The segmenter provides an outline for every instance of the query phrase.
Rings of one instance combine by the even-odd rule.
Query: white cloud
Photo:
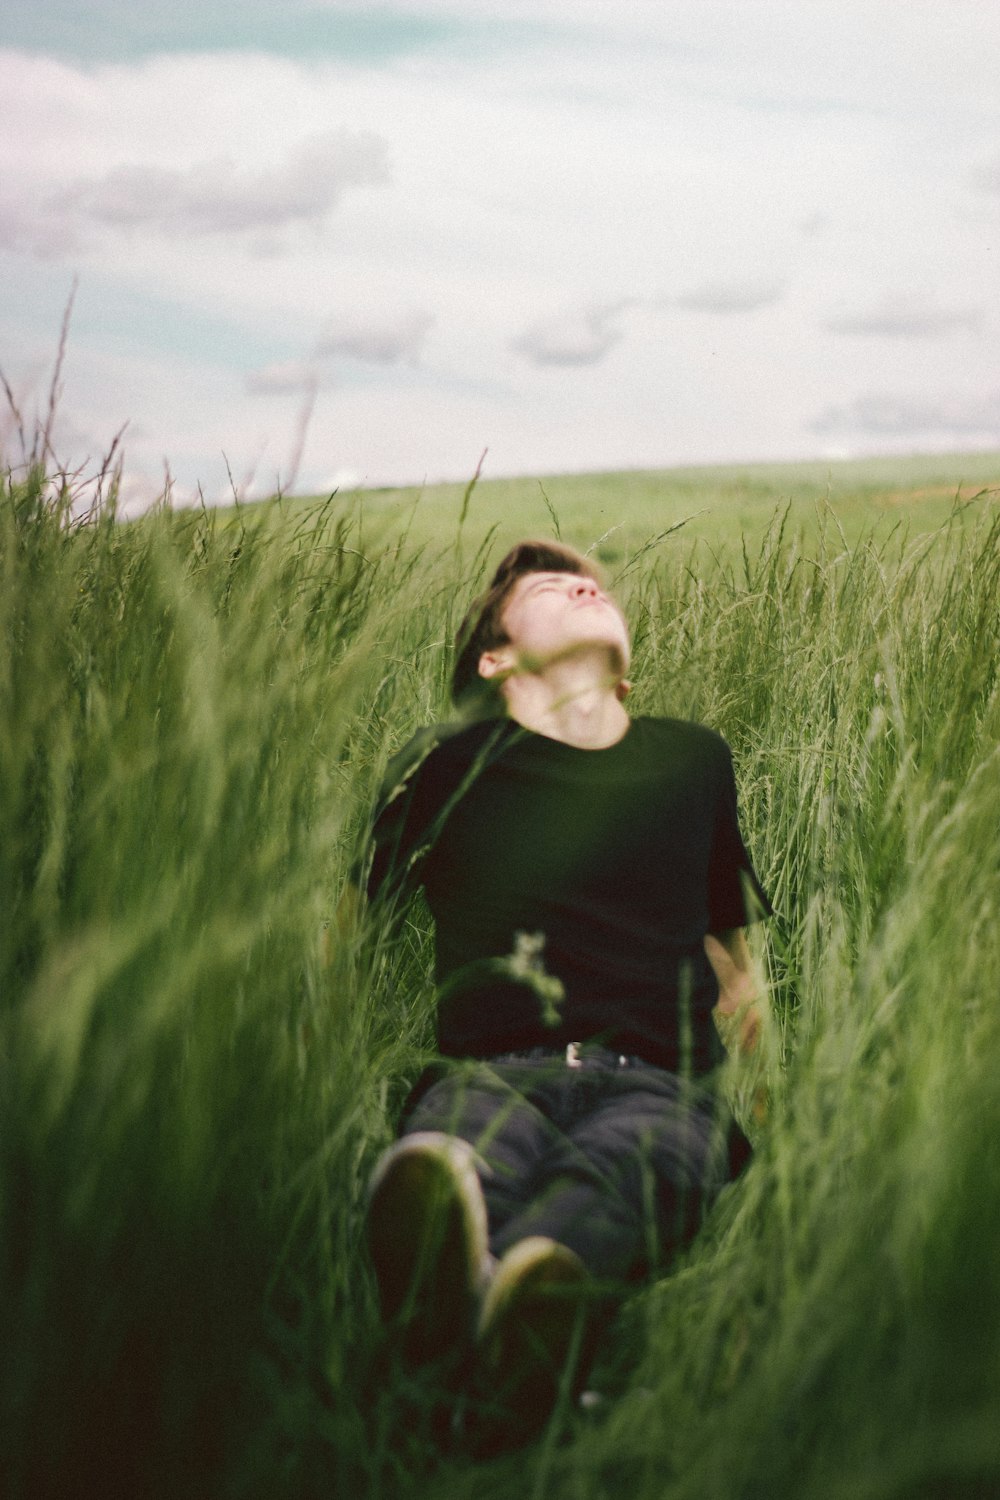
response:
[[[592,365],[602,360],[623,337],[620,321],[622,313],[632,304],[628,298],[592,308],[571,310],[533,324],[512,342],[512,348],[533,364],[540,366],[575,366]]]
[[[278,165],[254,172],[241,167],[228,155],[177,168],[138,164],[119,164],[99,178],[76,185],[49,200],[53,215],[94,222],[121,230],[145,228],[170,236],[243,233],[323,220],[349,187],[376,185],[388,181],[386,141],[375,133],[340,130],[312,136],[292,147]]]
[[[673,299],[673,305],[684,310],[697,311],[725,315],[740,315],[775,305],[784,295],[786,284],[782,279],[767,278],[760,280],[740,280],[716,279],[707,281],[696,288]]]
[[[320,357],[346,356],[363,362],[384,365],[417,362],[427,335],[435,320],[432,314],[419,311],[395,315],[344,313],[331,319],[329,329],[318,341],[315,353]]]
[[[375,312],[368,314],[347,310],[331,319],[325,332],[318,339],[308,357],[274,362],[250,373],[246,382],[247,392],[254,395],[307,394],[334,387],[337,381],[330,363],[344,358],[374,366],[417,365],[426,336],[434,322],[433,315],[422,311],[393,314]]]
[[[853,336],[895,338],[944,338],[956,332],[975,332],[983,326],[984,316],[981,309],[969,307],[944,307],[935,298],[916,295],[890,295],[860,311],[843,313],[826,320],[824,327],[833,333]]]
[[[630,310],[661,313],[676,309],[731,316],[745,314],[776,304],[784,296],[785,282],[773,279],[740,281],[717,279],[679,296],[632,296],[601,304],[570,309],[553,317],[536,321],[512,342],[512,349],[536,366],[587,366],[601,362],[624,337],[623,316]]]
[[[821,434],[848,435],[852,433],[869,437],[914,438],[932,441],[943,437],[961,439],[977,438],[985,442],[1000,439],[1000,389],[987,399],[978,394],[966,397],[952,395],[935,399],[920,395],[876,394],[861,395],[847,405],[831,406],[811,423],[812,430]]]

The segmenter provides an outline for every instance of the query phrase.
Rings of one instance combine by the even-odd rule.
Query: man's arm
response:
[[[761,989],[742,926],[705,935],[704,949],[719,982],[720,992],[717,1011],[723,1023],[721,1029],[734,1039],[739,1052],[749,1055],[757,1048],[761,1029]],[[730,1017],[736,1018],[731,1024],[727,1023]]]

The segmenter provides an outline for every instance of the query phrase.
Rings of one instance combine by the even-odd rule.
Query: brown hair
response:
[[[498,690],[479,676],[478,663],[483,652],[507,643],[509,638],[502,623],[503,609],[517,581],[526,574],[540,572],[564,572],[592,578],[603,583],[599,568],[579,552],[559,542],[527,540],[515,545],[501,561],[487,589],[472,602],[457,632],[451,691],[453,700],[458,704],[476,692],[495,699]]]

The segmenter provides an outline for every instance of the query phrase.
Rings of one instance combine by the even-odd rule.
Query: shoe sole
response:
[[[539,1236],[518,1243],[503,1257],[484,1300],[479,1329],[477,1378],[481,1397],[479,1417],[473,1425],[473,1445],[481,1455],[524,1444],[539,1434],[548,1422],[565,1386],[570,1395],[582,1386],[592,1354],[588,1300],[589,1275],[577,1256],[565,1247]]]
[[[477,1293],[487,1254],[486,1212],[470,1149],[448,1137],[429,1134],[406,1137],[388,1152],[373,1181],[367,1217],[368,1244],[378,1283],[383,1318],[396,1332],[405,1361],[412,1364],[434,1362],[470,1341],[475,1318]]]

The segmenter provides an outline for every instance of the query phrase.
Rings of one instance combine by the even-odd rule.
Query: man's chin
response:
[[[601,641],[580,640],[551,653],[523,652],[519,658],[516,670],[531,675],[540,675],[553,666],[569,662],[602,652],[606,653],[608,678],[616,682],[626,677],[630,664],[630,653],[622,648],[620,644]]]

